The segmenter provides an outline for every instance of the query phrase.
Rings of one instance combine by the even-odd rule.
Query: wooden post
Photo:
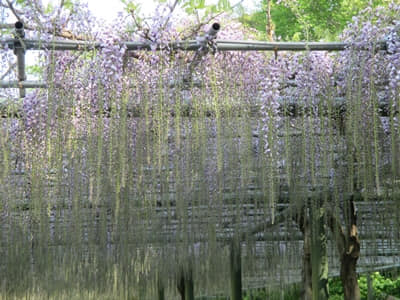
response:
[[[231,300],[242,300],[242,286],[241,255],[241,251],[240,240],[234,237],[232,240],[230,248],[230,266],[231,288]]]
[[[24,26],[22,22],[19,21],[15,23],[15,34],[14,49],[14,53],[17,57],[18,80],[19,83],[24,81],[26,80],[25,65],[25,47],[23,39],[25,38]],[[26,94],[26,91],[24,87],[20,86],[19,88],[20,98],[24,98]]]

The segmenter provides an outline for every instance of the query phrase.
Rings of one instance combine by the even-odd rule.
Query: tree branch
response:
[[[172,6],[168,7],[170,8],[170,13],[164,23],[160,29],[160,30],[164,30],[170,19],[172,15],[172,14],[176,8],[176,7],[179,2],[179,0],[175,0],[175,1]]]
[[[62,0],[61,0],[60,4],[57,10],[57,14],[56,15],[55,20],[58,21],[60,17],[62,9],[64,6],[64,2],[66,1]]]
[[[14,7],[11,1],[7,0],[6,1],[8,5],[9,10],[10,9],[13,14],[17,19],[20,22],[22,22],[22,20],[20,16],[19,15],[19,14]]]
[[[38,3],[37,1],[33,1],[33,4],[36,11],[40,13],[39,14],[43,17],[45,17],[45,15],[42,9],[42,7],[39,7]]]
[[[37,27],[27,23],[23,21],[22,16],[22,11],[15,8],[13,4],[10,0],[6,0],[8,6],[1,4],[2,7],[10,9],[13,14],[17,19],[20,23],[21,21],[24,25],[24,30],[39,31]],[[48,30],[44,31],[49,34],[53,34],[58,37],[73,40],[88,40],[84,36],[76,35],[70,31],[63,28],[60,30],[54,30],[56,31]],[[58,20],[65,2],[64,0],[61,0],[60,6],[59,6],[56,19],[54,20]],[[1,24],[0,29],[9,29],[14,28],[14,24]],[[40,7],[37,4],[34,0],[34,9],[39,12],[44,17],[44,14]],[[40,24],[39,20],[36,21]]]
[[[3,80],[13,69],[14,68],[16,67],[17,63],[12,63],[14,64],[11,64],[7,70],[0,78],[0,80]]]

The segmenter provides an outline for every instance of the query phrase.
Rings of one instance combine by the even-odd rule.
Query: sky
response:
[[[87,2],[90,10],[94,15],[98,18],[104,19],[105,21],[110,22],[118,17],[118,12],[123,11],[124,7],[123,3],[119,0],[83,0],[80,2]],[[153,0],[135,0],[135,2],[140,3],[141,9],[142,12],[147,14],[151,13],[154,9],[155,5]],[[50,2],[56,3],[60,1],[57,0],[42,0],[42,3],[45,5]]]
[[[95,16],[102,18],[108,21],[110,21],[118,17],[118,12],[123,10],[123,5],[121,1],[117,0],[86,0],[88,4],[89,8]],[[151,13],[154,9],[156,5],[153,0],[137,0],[134,2],[140,3],[141,12],[147,15]],[[254,0],[243,0],[243,5],[248,8],[254,7]],[[240,0],[231,2],[235,3]]]
[[[116,0],[112,1],[108,0],[87,0],[87,1],[89,8],[96,17],[104,19],[108,21],[112,21],[113,19],[117,18],[118,14],[118,12],[123,11],[123,7],[124,7],[121,1]],[[143,2],[147,2],[148,4],[144,6],[150,7],[152,4],[152,0],[148,0],[146,1],[141,1]]]
[[[124,5],[121,0],[82,0],[82,2],[87,2],[90,10],[97,18],[101,18],[108,22],[112,21],[118,17],[118,12],[124,11]],[[154,0],[135,0],[134,2],[140,4],[140,11],[147,16],[151,15],[154,10],[156,6]],[[241,0],[242,1],[243,6],[251,9],[255,7],[254,3],[258,0]],[[45,5],[50,2],[56,3],[60,0],[42,0],[42,3]],[[206,0],[207,3],[213,2],[217,2],[219,0]],[[233,4],[238,2],[239,0],[230,0]]]

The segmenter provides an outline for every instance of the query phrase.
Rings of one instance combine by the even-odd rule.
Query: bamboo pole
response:
[[[15,23],[15,37],[13,47],[14,45],[14,53],[17,57],[18,82],[22,82],[26,80],[25,63],[25,45],[23,40],[24,40],[25,35],[23,23],[19,21]],[[19,86],[19,91],[21,99],[22,98],[24,98],[26,94],[26,90],[23,86]]]
[[[218,50],[223,51],[342,51],[352,46],[350,43],[340,42],[273,42],[251,41],[220,40],[216,41]],[[387,48],[386,42],[383,41],[376,44],[376,50],[386,50]],[[366,47],[354,45],[356,49],[362,50],[366,50]]]
[[[340,42],[273,42],[230,40],[223,40],[215,39],[216,48],[220,51],[341,51],[352,46],[350,43]],[[37,39],[25,39],[26,50],[50,50],[69,51],[90,51],[102,48],[102,44],[98,42],[74,41],[48,41]],[[126,41],[121,44],[126,46],[128,51],[139,50],[163,50],[170,49],[174,50],[195,51],[203,47],[202,43],[195,40],[189,40],[185,41],[177,41],[165,44],[152,44],[148,42],[144,42]],[[0,48],[5,49],[14,49],[15,39],[0,39]],[[376,44],[376,50],[387,50],[386,42],[382,41]],[[354,45],[355,49],[366,50],[365,47]]]
[[[0,88],[21,88],[19,89],[26,88],[47,88],[47,83],[38,81],[28,81],[24,80],[26,81],[0,81]]]

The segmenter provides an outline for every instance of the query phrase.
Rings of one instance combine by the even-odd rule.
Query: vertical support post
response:
[[[14,53],[17,57],[18,82],[20,83],[21,82],[26,80],[25,65],[25,45],[23,41],[24,37],[25,37],[24,26],[22,22],[19,21],[15,23],[15,34],[14,49]],[[21,85],[19,88],[20,98],[24,98],[26,94],[26,90]]]
[[[241,250],[240,241],[237,237],[233,237],[231,244],[230,251],[230,266],[231,288],[231,300],[242,300],[242,281],[241,258]]]

